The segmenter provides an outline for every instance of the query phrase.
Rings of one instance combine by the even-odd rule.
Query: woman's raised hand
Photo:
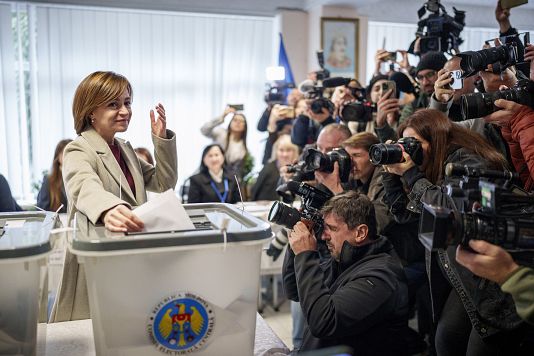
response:
[[[165,110],[162,104],[158,103],[155,108],[158,114],[157,121],[155,115],[154,110],[150,110],[151,125],[152,133],[153,134],[161,138],[165,139],[167,138],[166,127],[166,121]]]

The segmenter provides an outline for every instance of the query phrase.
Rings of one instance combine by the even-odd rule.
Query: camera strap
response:
[[[211,179],[210,184],[212,188],[216,194],[219,199],[221,203],[224,203],[226,200],[228,196],[229,191],[228,186],[228,179],[225,178],[224,181],[224,191],[222,195],[221,194],[214,181],[212,180]]]

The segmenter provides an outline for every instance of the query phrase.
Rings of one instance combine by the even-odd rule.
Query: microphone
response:
[[[336,87],[341,86],[345,86],[349,84],[351,80],[350,78],[338,77],[334,77],[330,78],[327,78],[323,80],[323,87],[328,88]]]
[[[315,86],[314,80],[308,79],[306,80],[305,80],[299,84],[298,89],[301,93],[305,94],[310,92],[314,90]]]
[[[479,168],[470,167],[466,165],[455,164],[453,163],[448,163],[445,168],[445,173],[447,177],[456,176],[464,176],[476,178],[502,179],[509,180],[516,179],[519,177],[517,173],[506,170],[494,170]]]

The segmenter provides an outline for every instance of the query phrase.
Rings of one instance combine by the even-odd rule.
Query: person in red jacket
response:
[[[495,106],[504,109],[495,112],[489,115],[485,118],[486,121],[495,123],[501,126],[501,133],[507,142],[510,149],[510,153],[515,170],[519,173],[521,179],[526,190],[530,191],[534,190],[534,109],[527,106],[503,99],[495,100]],[[530,81],[534,81],[534,45],[528,44],[525,50],[525,61],[530,61]],[[534,86],[534,82],[530,84]]]

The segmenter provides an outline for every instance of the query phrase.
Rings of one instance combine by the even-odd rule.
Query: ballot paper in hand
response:
[[[159,195],[153,199],[135,209],[134,212],[144,223],[144,232],[174,231],[189,230],[195,229],[194,225],[180,202],[176,196],[173,190],[169,189],[169,190]]]

